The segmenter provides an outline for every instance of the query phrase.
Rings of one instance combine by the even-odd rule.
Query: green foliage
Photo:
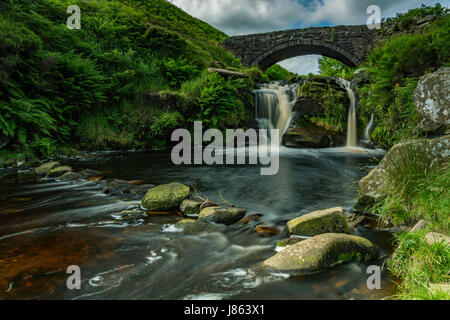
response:
[[[430,15],[435,16],[444,16],[449,13],[449,9],[445,8],[438,2],[434,7],[423,4],[420,8],[416,8],[412,9],[405,13],[398,13],[395,18],[390,18],[383,20],[386,22],[396,22],[400,23],[405,26],[409,26],[412,23],[413,19],[421,19],[425,17]]]
[[[373,50],[364,66],[370,76],[370,83],[362,85],[359,89],[361,110],[360,115],[364,122],[368,122],[372,113],[376,116],[377,126],[372,134],[372,140],[378,145],[385,148],[390,148],[404,137],[412,135],[414,128],[419,124],[419,117],[416,112],[413,102],[413,94],[419,78],[425,73],[434,71],[440,67],[449,63],[450,45],[450,18],[446,16],[430,24],[427,32],[396,36],[392,37],[381,46]]]
[[[429,245],[424,239],[425,232],[409,233],[401,234],[396,236],[397,248],[388,262],[388,268],[393,274],[402,280],[396,298],[400,299],[427,300],[450,300],[450,295],[442,291],[430,289],[430,283],[448,283],[449,272],[450,268],[450,247],[444,243]]]
[[[201,71],[197,68],[189,64],[186,58],[179,57],[176,60],[171,58],[167,59],[163,61],[163,66],[162,70],[168,82],[171,87],[180,87],[181,84],[187,81],[196,77]]]
[[[279,65],[277,64],[276,64],[272,66],[268,68],[267,68],[263,74],[263,81],[266,82],[282,80],[289,80],[295,76],[296,75],[288,71]]]
[[[158,137],[165,136],[169,134],[171,130],[179,128],[184,121],[184,117],[180,113],[176,112],[164,112],[160,117],[155,119],[154,123],[152,124],[151,129],[153,135]]]
[[[318,58],[319,70],[320,75],[329,77],[333,77],[347,79],[354,73],[354,69],[334,59],[323,56]]]

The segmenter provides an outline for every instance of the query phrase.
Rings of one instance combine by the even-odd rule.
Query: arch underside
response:
[[[359,64],[359,60],[354,56],[341,48],[329,43],[321,42],[309,43],[296,41],[295,43],[287,42],[271,48],[254,59],[251,65],[257,65],[264,70],[277,63],[290,58],[306,55],[321,55],[335,59],[351,67],[355,67]]]

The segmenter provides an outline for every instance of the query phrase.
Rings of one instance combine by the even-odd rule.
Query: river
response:
[[[116,212],[140,207],[138,201],[129,201],[102,192],[105,183],[98,181],[61,182],[51,180],[26,179],[14,170],[0,170],[0,298],[5,299],[377,299],[391,295],[395,287],[393,279],[384,270],[381,290],[370,291],[366,287],[368,263],[354,263],[341,266],[318,275],[303,277],[289,277],[283,274],[260,275],[251,267],[274,255],[277,241],[288,237],[284,228],[286,221],[314,210],[342,206],[349,213],[357,196],[356,182],[368,172],[373,164],[371,158],[381,156],[381,152],[365,150],[358,152],[342,149],[289,149],[282,147],[280,153],[280,172],[274,176],[261,176],[259,166],[199,166],[179,167],[171,164],[169,152],[108,153],[96,155],[93,159],[61,161],[77,170],[87,168],[103,171],[104,179],[145,180],[148,184],[156,185],[175,181],[194,186],[211,199],[220,200],[219,191],[227,201],[247,209],[247,214],[258,213],[263,215],[261,222],[279,228],[283,231],[275,237],[262,237],[253,230],[257,223],[241,226],[229,226],[218,232],[211,232],[198,235],[184,235],[173,226],[182,217],[161,215],[125,222],[117,219]],[[381,259],[370,264],[381,265],[391,251],[390,234],[384,231],[358,227],[354,233],[368,238],[381,249]],[[69,265],[78,265],[81,270],[82,285],[80,290],[69,290],[66,285],[67,276],[66,270]]]

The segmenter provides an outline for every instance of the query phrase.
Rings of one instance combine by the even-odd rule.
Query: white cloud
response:
[[[309,56],[304,56],[292,58],[287,60],[285,60],[279,63],[282,67],[292,72],[302,75],[306,75],[310,73],[318,73],[318,60],[319,56],[315,55],[307,55]]]

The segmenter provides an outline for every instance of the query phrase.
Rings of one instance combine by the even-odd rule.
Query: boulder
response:
[[[51,170],[59,166],[60,166],[59,162],[53,161],[51,162],[50,162],[43,164],[36,168],[35,169],[36,174],[40,175],[44,175],[48,174]]]
[[[200,201],[188,199],[187,199],[183,201],[180,206],[180,211],[184,214],[190,216],[194,215],[198,215],[200,212],[200,208],[202,204],[202,202]]]
[[[103,175],[103,173],[102,172],[90,169],[84,169],[84,170],[80,172],[81,178],[85,179],[90,178],[99,177]]]
[[[332,131],[322,128],[310,123],[302,123],[296,125],[288,130],[283,136],[283,145],[294,148],[319,148],[336,147],[345,144],[345,135],[342,133]]]
[[[288,246],[290,246],[305,240],[306,239],[296,236],[292,236],[286,239],[281,240],[277,242],[277,247],[284,248]]]
[[[286,272],[298,275],[319,273],[337,265],[354,261],[368,261],[377,257],[379,251],[369,240],[360,237],[343,234],[328,233],[316,236],[289,246],[274,256],[262,262],[262,267],[271,271]]]
[[[422,77],[419,82],[414,93],[414,100],[415,106],[419,114],[427,121],[422,123],[423,129],[436,130],[437,127],[450,125],[450,68],[443,68],[435,72],[428,74]]]
[[[146,193],[142,200],[142,206],[150,211],[157,211],[170,210],[179,207],[182,202],[189,197],[190,193],[190,189],[189,187],[179,183],[172,183],[158,186],[151,189]]]
[[[45,176],[49,178],[54,178],[59,177],[63,175],[68,172],[72,172],[74,170],[69,166],[60,166],[51,170],[51,171]]]
[[[445,136],[433,139],[419,139],[411,140],[399,143],[390,150],[381,161],[379,165],[374,169],[365,177],[359,181],[359,197],[357,203],[354,208],[355,211],[365,214],[370,213],[372,207],[386,196],[389,180],[387,172],[391,165],[396,163],[401,159],[403,154],[425,154],[428,159],[438,159],[445,160],[450,157],[450,135]]]
[[[431,232],[425,235],[425,241],[430,245],[436,244],[444,242],[447,246],[450,246],[450,237],[439,233],[433,232]]]
[[[244,217],[246,211],[242,208],[230,207],[207,207],[200,212],[199,216],[199,220],[204,221],[208,221],[223,224],[230,225],[238,221]]]
[[[341,233],[350,234],[351,232],[344,214],[342,208],[339,207],[330,209],[317,211],[310,213],[289,221],[287,224],[287,228],[290,235],[307,236],[314,236],[325,233]]]

